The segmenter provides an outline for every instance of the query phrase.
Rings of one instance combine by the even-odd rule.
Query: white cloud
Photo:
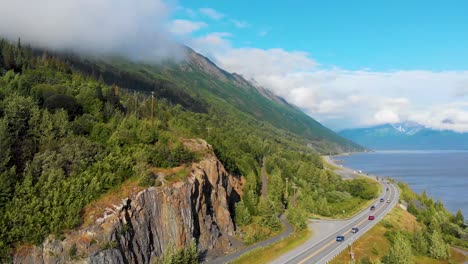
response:
[[[398,115],[393,111],[388,109],[384,109],[379,111],[374,116],[376,121],[380,123],[395,123],[400,122],[400,119]]]
[[[212,46],[198,49],[206,53],[219,65],[226,70],[239,73],[248,79],[253,79],[259,84],[271,90],[299,107],[315,118],[334,129],[375,125],[392,122],[408,121],[414,121],[435,129],[448,129],[460,132],[468,132],[468,105],[464,103],[467,95],[465,90],[468,85],[468,71],[425,71],[421,70],[380,72],[368,70],[357,70],[353,71],[336,68],[325,68],[321,66],[306,53],[298,51],[288,51],[281,49],[233,48],[228,39],[215,35],[210,37]]]
[[[186,20],[181,19],[178,19],[171,21],[169,25],[169,31],[174,34],[177,35],[184,35],[189,34],[202,28],[207,26],[207,24],[203,22]]]
[[[242,21],[231,19],[231,21],[235,27],[240,28],[245,28],[249,26],[249,23],[245,21]]]
[[[458,132],[468,132],[468,102],[457,102],[443,105],[436,106],[430,111],[419,113],[414,114],[412,117],[413,120],[424,124],[428,127],[436,129],[445,129],[452,130]]]
[[[225,15],[211,8],[200,8],[199,11],[204,15],[210,18],[215,20],[219,20],[225,16]]]
[[[160,0],[44,0],[40,1],[32,0],[18,0],[12,1],[0,0],[0,34],[12,39],[20,37],[24,42],[28,42],[38,46],[56,49],[71,49],[82,52],[103,53],[122,53],[137,59],[154,59],[180,57],[182,50],[175,44],[167,31],[166,25],[173,7]]]
[[[226,52],[222,54],[218,54],[216,58],[221,64],[221,66],[230,71],[236,71],[242,68],[242,73],[248,77],[253,78],[264,75],[281,75],[290,72],[305,70],[309,70],[316,66],[317,64],[314,60],[310,59],[307,53],[297,51],[289,52],[282,49],[269,49],[267,50],[255,48],[241,48],[237,49],[230,49]]]
[[[229,39],[227,38],[231,36],[231,33],[227,32],[213,32],[206,35],[200,37],[194,38],[189,42],[189,46],[190,46],[196,51],[204,54],[211,57],[215,54],[221,54],[227,51],[232,49]]]

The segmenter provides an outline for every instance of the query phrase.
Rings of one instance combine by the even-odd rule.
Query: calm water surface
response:
[[[379,152],[354,154],[347,156],[336,156],[335,159],[342,160],[344,165],[351,168],[365,172],[382,176],[388,176],[408,183],[412,189],[419,193],[425,190],[436,200],[440,198],[444,203],[447,209],[453,212],[461,208],[466,219],[468,215],[468,151],[377,151]]]

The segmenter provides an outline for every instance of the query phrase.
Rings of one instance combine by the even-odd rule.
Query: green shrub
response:
[[[305,229],[307,226],[307,216],[304,210],[296,207],[297,208],[290,208],[287,212],[287,218],[290,224],[292,224],[295,228],[295,229],[299,231]]]

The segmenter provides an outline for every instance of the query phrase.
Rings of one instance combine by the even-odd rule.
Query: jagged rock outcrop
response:
[[[150,187],[122,200],[122,203],[106,209],[104,214],[90,225],[66,234],[65,239],[61,240],[50,237],[40,246],[24,247],[16,253],[13,259],[15,263],[62,263],[66,262],[89,263],[150,263],[160,256],[171,246],[182,247],[189,246],[193,239],[197,242],[199,252],[203,254],[215,251],[224,252],[230,249],[230,243],[228,237],[234,233],[235,229],[232,217],[232,211],[242,192],[243,179],[228,174],[221,163],[212,153],[209,145],[202,143],[209,150],[206,158],[197,163],[192,164],[190,176],[183,180],[160,187]]]

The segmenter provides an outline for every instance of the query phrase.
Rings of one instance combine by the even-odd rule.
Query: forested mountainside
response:
[[[221,69],[205,57],[186,47],[186,55],[184,61],[176,63],[170,62],[155,64],[136,63],[122,58],[83,57],[63,54],[58,55],[64,59],[75,69],[101,80],[109,85],[115,84],[121,87],[145,92],[154,91],[157,97],[166,99],[175,104],[180,104],[185,108],[197,112],[207,111],[207,107],[234,108],[239,113],[248,115],[261,122],[267,123],[275,127],[294,134],[309,141],[316,151],[324,153],[333,152],[340,152],[352,150],[363,150],[360,146],[339,136],[284,100],[265,89],[254,85],[237,74],[231,74]]]
[[[102,59],[73,55],[56,54],[0,40],[0,254],[3,260],[19,254],[17,250],[37,245],[45,252],[47,248],[44,239],[50,235],[59,240],[66,239],[74,229],[88,225],[86,206],[119,193],[123,196],[122,188],[134,183],[141,188],[166,188],[169,193],[177,191],[171,184],[195,181],[191,165],[203,161],[208,153],[187,148],[184,142],[189,139],[205,139],[228,173],[242,182],[242,198],[234,196],[217,197],[214,190],[206,199],[188,201],[195,207],[199,206],[208,212],[204,223],[215,226],[213,215],[214,204],[229,204],[228,212],[237,232],[243,232],[243,239],[249,243],[262,239],[281,227],[276,215],[287,209],[292,199],[297,206],[288,214],[292,223],[303,229],[307,212],[328,215],[350,209],[358,203],[375,196],[378,191],[370,186],[367,193],[365,181],[343,181],[331,171],[324,169],[318,152],[333,152],[358,148],[354,144],[342,139],[280,99],[274,100],[261,94],[258,89],[236,75],[229,75],[198,55],[191,53],[182,64],[167,63],[161,66],[134,63],[120,59]],[[122,246],[120,236],[131,236],[135,234],[132,226],[125,225],[101,241],[90,240],[89,244],[98,243],[98,255],[105,259],[108,252]],[[73,244],[61,251],[68,258],[89,257]],[[263,162],[268,176],[268,191],[261,196],[261,170]],[[200,239],[204,234],[194,230],[195,245],[201,250]],[[162,257],[155,249],[150,247],[150,258]],[[203,224],[196,218],[189,218],[192,227]],[[191,251],[176,251],[186,257]],[[214,228],[207,228],[208,232],[219,232]],[[182,236],[191,237],[186,229]],[[122,210],[129,208],[114,204]],[[213,237],[219,238],[219,233],[212,233]],[[186,244],[174,245],[181,248]],[[196,193],[196,186],[191,191]]]

